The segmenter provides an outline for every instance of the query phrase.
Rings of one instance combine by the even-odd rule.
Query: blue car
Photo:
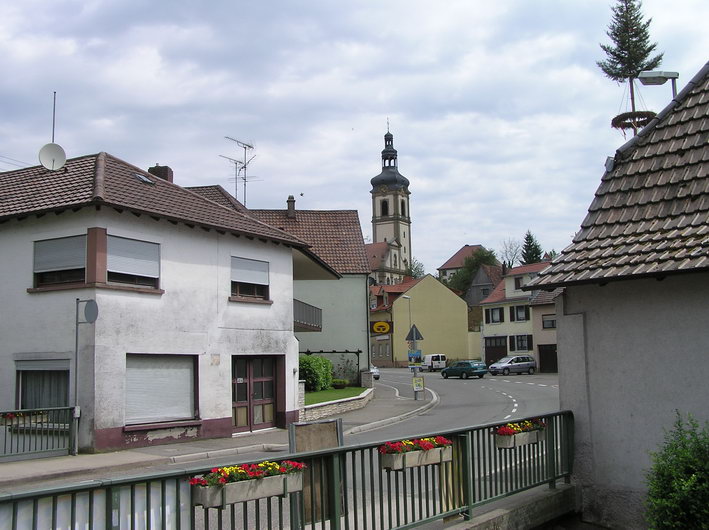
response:
[[[466,379],[471,376],[476,376],[481,379],[487,372],[487,368],[484,362],[472,360],[466,360],[464,361],[458,361],[447,367],[441,370],[442,377],[447,379],[448,377],[457,376],[461,378]]]

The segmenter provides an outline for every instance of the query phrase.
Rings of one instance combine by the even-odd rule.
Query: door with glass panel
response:
[[[251,431],[271,427],[275,425],[275,357],[267,357],[232,356],[232,419],[234,431]]]

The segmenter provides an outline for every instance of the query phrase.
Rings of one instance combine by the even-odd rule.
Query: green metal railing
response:
[[[0,411],[0,461],[16,460],[26,458],[36,458],[40,456],[55,456],[68,454],[72,439],[73,407],[54,407],[56,408],[6,410]]]
[[[223,508],[205,508],[193,505],[188,477],[207,471],[202,467],[126,479],[85,483],[78,485],[11,495],[0,495],[0,528],[15,529],[63,528],[80,529],[201,529],[280,528],[368,530],[372,529],[409,528],[455,515],[469,519],[477,506],[544,484],[553,489],[558,479],[569,480],[573,458],[573,416],[569,411],[539,416],[547,424],[538,442],[509,449],[497,449],[493,429],[500,424],[490,424],[438,433],[454,441],[452,461],[395,471],[382,469],[377,448],[382,442],[283,456],[306,463],[303,491],[228,505]]]

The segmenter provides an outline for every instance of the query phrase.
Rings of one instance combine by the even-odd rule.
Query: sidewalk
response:
[[[23,492],[41,487],[63,485],[167,471],[178,471],[180,466],[204,463],[204,467],[256,460],[263,458],[275,458],[273,452],[288,453],[288,430],[273,428],[258,432],[241,434],[228,438],[200,440],[96,454],[86,454],[0,463],[0,494],[20,493],[19,483]],[[346,446],[347,435],[376,429],[424,412],[438,403],[438,395],[428,392],[425,401],[415,401],[410,398],[402,398],[385,386],[376,385],[375,396],[365,408],[341,414]]]

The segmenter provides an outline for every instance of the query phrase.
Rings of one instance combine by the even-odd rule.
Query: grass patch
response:
[[[305,392],[305,405],[309,405],[331,401],[357,396],[358,396],[367,389],[360,387],[347,387],[343,389],[330,389],[313,392]]]

